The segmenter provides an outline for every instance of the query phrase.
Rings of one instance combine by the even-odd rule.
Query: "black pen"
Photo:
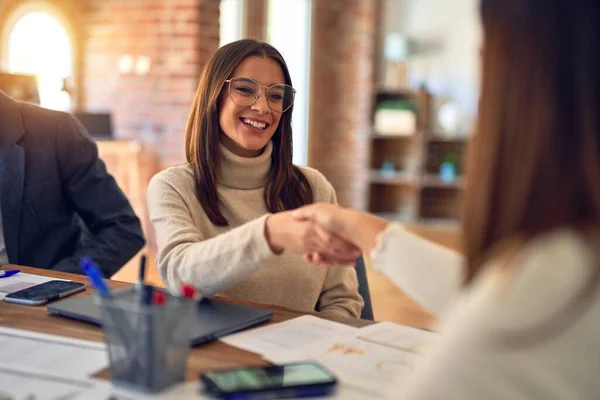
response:
[[[140,291],[143,290],[144,286],[145,275],[146,263],[146,256],[147,255],[143,254],[141,256],[139,269],[138,282],[138,288]]]

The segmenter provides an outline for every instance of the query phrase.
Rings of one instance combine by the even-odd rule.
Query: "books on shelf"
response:
[[[417,130],[417,124],[416,107],[413,101],[400,99],[394,100],[385,100],[380,102],[377,106],[374,117],[374,128],[379,134],[386,135],[412,136]]]
[[[414,112],[406,110],[395,110],[379,109],[375,115],[375,123],[374,127],[377,133],[381,135],[404,136],[411,136],[415,134],[416,130],[416,116]]]

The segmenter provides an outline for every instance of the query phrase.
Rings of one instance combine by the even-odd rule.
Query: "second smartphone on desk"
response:
[[[331,372],[316,362],[297,362],[276,366],[239,368],[231,370],[205,372],[200,375],[206,393],[227,400],[237,400],[295,398],[326,396],[333,393],[337,384],[337,379]]]
[[[86,289],[86,285],[78,282],[57,280],[50,281],[8,294],[4,299],[7,302],[28,305],[42,305],[68,296],[82,291]]]

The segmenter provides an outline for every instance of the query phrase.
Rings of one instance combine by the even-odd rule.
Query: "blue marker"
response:
[[[135,342],[135,337],[132,332],[127,316],[122,309],[112,304],[104,308],[110,316],[112,320],[111,326],[115,331],[119,337],[125,348],[129,352]],[[104,279],[104,275],[96,263],[95,263],[89,258],[85,257],[80,260],[80,267],[87,276],[93,288],[97,291],[98,295],[104,299],[112,299],[110,291]]]
[[[83,271],[87,276],[93,288],[97,291],[99,295],[103,297],[110,298],[110,293],[109,289],[104,280],[104,276],[98,265],[94,263],[91,259],[86,257],[81,259],[80,266]]]
[[[0,278],[7,278],[14,275],[19,273],[21,271],[19,270],[7,270],[3,271],[0,271]]]

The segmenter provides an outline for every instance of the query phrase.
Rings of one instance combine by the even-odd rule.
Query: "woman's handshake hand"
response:
[[[332,265],[354,265],[356,258],[360,256],[361,252],[359,248],[327,227],[309,218],[301,218],[294,216],[293,210],[272,215],[267,219],[265,227],[265,235],[272,250],[276,253],[280,253],[284,251],[289,251],[299,254],[305,254],[307,260],[317,264]]]

